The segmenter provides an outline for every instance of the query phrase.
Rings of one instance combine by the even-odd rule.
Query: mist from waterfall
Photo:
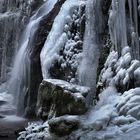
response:
[[[14,100],[13,102],[16,107],[17,105],[17,110],[18,114],[23,115],[24,113],[24,99],[27,95],[29,91],[30,79],[30,56],[32,48],[34,47],[32,43],[33,43],[34,36],[39,24],[41,19],[51,11],[57,1],[58,0],[48,0],[43,4],[31,18],[29,22],[29,23],[24,31],[22,36],[21,39],[19,50],[17,53],[17,55],[15,57],[14,65],[11,73],[11,77],[9,81],[8,89],[8,93],[12,94],[14,96]]]

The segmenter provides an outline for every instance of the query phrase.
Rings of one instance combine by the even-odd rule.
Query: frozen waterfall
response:
[[[54,22],[53,26],[50,33],[49,34],[40,55],[42,68],[42,74],[44,79],[50,77],[49,72],[48,72],[53,62],[57,59],[58,59],[59,55],[58,54],[60,49],[62,49],[65,45],[68,40],[67,35],[64,31],[67,23],[71,24],[72,21],[70,15],[71,17],[72,12],[77,7],[79,6],[78,1],[79,0],[67,0],[62,6],[62,7],[59,13],[55,19]]]

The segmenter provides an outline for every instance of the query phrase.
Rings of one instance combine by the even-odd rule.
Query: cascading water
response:
[[[39,9],[31,18],[21,38],[20,47],[18,52],[15,58],[14,66],[11,73],[11,78],[9,82],[8,91],[8,93],[12,94],[14,97],[14,103],[17,107],[17,112],[22,115],[24,114],[24,98],[28,92],[29,88],[30,80],[30,55],[31,51],[34,46],[32,44],[34,38],[34,34],[38,28],[39,23],[42,18],[49,13],[57,1],[57,0],[49,0],[45,2]]]
[[[89,104],[92,104],[93,100],[94,97],[95,99],[96,93],[96,82],[97,72],[98,62],[100,54],[101,43],[99,43],[99,37],[100,39],[99,33],[100,33],[99,29],[102,30],[102,22],[99,23],[99,21],[102,16],[101,10],[100,9],[100,5],[101,1],[99,0],[94,0],[90,1],[90,0],[87,3],[87,9],[86,7],[87,14],[86,12],[87,17],[87,21],[85,34],[83,48],[83,59],[79,67],[79,78],[82,86],[83,85],[91,88],[91,93],[88,95],[87,99]],[[96,17],[96,14],[98,11],[99,17]],[[99,27],[101,28],[98,28]]]

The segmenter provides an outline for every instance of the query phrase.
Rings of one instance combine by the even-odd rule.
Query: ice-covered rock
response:
[[[49,119],[55,116],[61,116],[67,114],[73,115],[82,114],[86,112],[87,110],[87,104],[85,98],[90,90],[89,88],[76,85],[60,80],[54,79],[45,79],[40,85],[38,96],[38,104],[37,102],[38,110],[38,115],[39,115],[44,119]]]
[[[18,140],[29,139],[27,140],[31,139],[30,140],[32,139],[33,140],[37,140],[41,139],[44,140],[48,139],[46,140],[52,140],[50,139],[51,137],[49,131],[49,127],[48,122],[44,122],[46,123],[41,124],[43,123],[30,123],[27,125],[29,126],[24,129],[26,130],[19,133],[20,137],[19,135]]]
[[[80,125],[80,121],[78,116],[71,116],[65,115],[67,116],[63,116],[55,118],[54,118],[48,121],[49,126],[50,128],[50,132],[55,134],[56,135],[60,136],[64,136],[68,135],[73,131],[79,128],[77,127]]]
[[[85,5],[81,4],[81,2],[76,0],[66,0],[62,7],[60,11],[56,17],[54,21],[54,23],[50,31],[43,48],[40,55],[41,61],[42,72],[43,78],[49,78],[60,79],[68,81],[68,82],[77,83],[78,80],[77,75],[77,71],[81,58],[81,54],[82,50],[83,40],[85,25]]]
[[[136,89],[132,89],[128,91],[124,92],[124,93],[121,97],[121,99],[117,106],[118,111],[120,115],[126,115],[124,116],[129,115],[130,115],[139,120],[140,118],[140,110],[139,112],[140,108],[140,88],[134,88]]]
[[[138,60],[132,59],[132,54],[130,53],[130,49],[127,45],[122,51],[122,55],[119,57],[118,58],[118,53],[114,51],[110,52],[110,53],[107,59],[103,69],[101,72],[99,80],[99,83],[103,83],[101,84],[105,87],[107,87],[111,85],[116,87],[119,92],[123,92],[132,88],[139,87],[140,85],[140,79],[139,81],[140,75],[140,61]]]

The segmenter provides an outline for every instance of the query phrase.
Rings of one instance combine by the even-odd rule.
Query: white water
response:
[[[39,9],[31,18],[22,36],[22,38],[20,44],[19,50],[15,58],[15,60],[13,68],[11,74],[11,78],[9,82],[8,91],[8,93],[13,94],[14,98],[14,101],[13,101],[16,106],[18,106],[18,109],[21,115],[22,114],[24,113],[24,98],[27,93],[29,89],[30,79],[30,55],[33,45],[29,42],[32,42],[34,38],[34,34],[38,28],[38,27],[40,20],[52,10],[57,0],[49,0],[43,4]]]

